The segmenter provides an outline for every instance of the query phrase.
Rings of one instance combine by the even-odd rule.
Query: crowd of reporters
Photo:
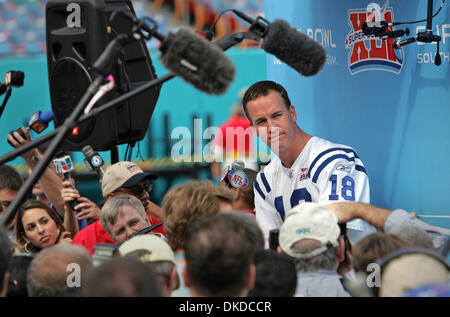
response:
[[[150,201],[148,192],[152,182],[157,176],[144,171],[132,162],[120,162],[107,167],[100,183],[104,201],[96,203],[85,197],[81,197],[75,185],[57,175],[51,165],[33,189],[34,199],[27,201],[17,212],[12,223],[0,229],[0,276],[2,281],[1,294],[5,296],[122,296],[225,297],[278,297],[303,296],[322,297],[431,295],[449,296],[448,265],[444,257],[448,251],[448,242],[443,234],[403,210],[388,210],[361,203],[300,204],[288,213],[275,244],[271,243],[271,249],[265,249],[266,242],[254,216],[253,193],[252,183],[257,172],[245,168],[250,186],[245,189],[234,188],[228,181],[215,186],[211,181],[192,181],[172,187],[165,195],[161,207]],[[2,216],[22,185],[22,178],[13,167],[4,164],[0,169],[0,201]],[[376,227],[378,232],[368,235],[352,246],[346,237],[343,224],[356,218],[363,219]],[[38,148],[22,156],[31,172],[42,153]],[[12,141],[14,146],[30,141],[17,134]],[[379,265],[380,276],[370,275],[373,264]],[[88,226],[80,228],[80,219],[88,219]],[[302,228],[314,228],[313,233],[301,232]],[[76,199],[77,205],[70,204]]]

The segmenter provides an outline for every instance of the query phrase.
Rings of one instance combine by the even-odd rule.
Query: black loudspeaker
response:
[[[116,11],[128,12],[135,15],[134,8],[129,0],[47,0],[46,10],[47,57],[51,104],[55,117],[55,127],[61,126],[73,110],[96,75],[92,65],[102,53],[109,42],[119,34],[130,33],[133,26],[130,21],[118,14],[110,21],[111,14]],[[96,151],[108,151],[121,144],[138,142],[144,138],[159,95],[161,85],[143,93],[87,121],[73,130],[62,146],[62,150],[79,151],[86,145],[91,145]],[[114,90],[105,95],[95,106],[95,108],[149,81],[157,78],[145,41],[142,39],[124,47],[121,55],[112,69],[116,84]]]

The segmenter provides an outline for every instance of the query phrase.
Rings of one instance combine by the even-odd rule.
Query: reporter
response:
[[[16,233],[16,241],[15,254],[20,253],[37,253],[43,249],[60,243],[71,243],[72,239],[71,240],[72,233],[66,230],[64,225],[61,219],[53,209],[44,203],[36,200],[32,200],[25,203],[19,210],[16,216],[16,225],[15,229]]]
[[[122,243],[129,239],[137,232],[151,225],[150,221],[148,218],[144,207],[139,199],[131,195],[119,195],[107,200],[102,208],[100,219],[100,222],[102,226],[116,243]]]
[[[150,185],[147,181],[155,180],[157,176],[153,174],[145,172],[138,166],[131,162],[124,161],[112,165],[107,168],[102,179],[102,194],[106,201],[118,195],[131,195],[137,198],[143,205],[147,215],[149,225],[154,225],[160,223],[163,214],[161,208],[149,200],[149,195]],[[115,244],[116,242],[102,225],[98,219],[77,233],[73,240],[73,244],[81,245],[89,250],[90,254],[93,254],[96,243]],[[68,201],[79,197],[79,191],[68,189],[64,190],[65,199]],[[99,214],[99,210],[89,201],[85,201],[87,207],[91,209],[90,214]],[[163,225],[152,232],[166,235]],[[74,207],[78,209],[84,204],[81,203]],[[78,217],[83,217],[84,211],[78,214]]]

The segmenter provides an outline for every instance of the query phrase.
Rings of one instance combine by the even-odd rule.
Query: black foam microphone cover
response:
[[[160,57],[161,62],[174,74],[179,76],[189,83],[193,85],[198,89],[209,94],[221,95],[226,92],[229,86],[234,79],[236,71],[234,64],[222,50],[206,40],[202,38],[193,31],[186,28],[180,28],[178,32],[168,34],[161,44],[160,49],[162,53]]]
[[[279,59],[296,70],[301,74],[305,76],[311,76],[317,74],[323,67],[325,63],[327,54],[325,48],[320,44],[309,37],[300,31],[292,27],[285,20],[275,19],[267,28],[260,47],[267,52],[274,55]]]
[[[11,78],[9,83],[7,83],[11,86],[16,87],[22,87],[24,83],[24,72],[20,71],[9,71]]]

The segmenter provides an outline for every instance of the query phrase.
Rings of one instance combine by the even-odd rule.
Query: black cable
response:
[[[127,145],[124,156],[124,161],[127,161],[127,155],[129,150],[130,144],[127,144]]]
[[[141,153],[140,146],[140,144],[142,143],[138,142],[138,151],[136,157],[137,158],[139,158],[140,157],[143,162],[145,161]]]
[[[218,16],[207,32],[207,38],[209,34],[213,34],[213,30],[214,30],[216,25],[221,17],[226,13],[228,12],[232,12],[233,9],[227,9],[223,11],[218,15]],[[211,40],[212,40],[212,37],[208,39]]]
[[[424,22],[428,21],[427,20],[427,18],[422,20],[410,22],[395,22],[391,24],[394,26],[406,24],[414,24]],[[432,16],[432,18],[436,17],[440,12],[442,9],[444,5],[446,0],[443,0],[440,7],[436,13]]]
[[[116,86],[120,89],[123,87],[121,80],[123,78],[125,79],[125,83],[123,83],[126,87],[125,92],[129,92],[131,89],[131,82],[127,72],[126,72],[124,60],[126,56],[125,52],[122,50],[122,56],[119,57],[117,65],[117,72],[119,75],[120,85]],[[127,101],[126,104],[128,111],[129,130],[128,137],[128,143],[125,154],[125,161],[131,161],[132,150],[133,146],[131,146],[132,132],[131,134],[132,124],[132,119],[131,106]],[[115,18],[118,11],[114,11],[111,15],[109,21],[112,22]],[[118,34],[115,29],[111,28],[111,32],[117,36]],[[133,32],[134,34],[140,27],[135,26]],[[141,23],[144,23],[144,19],[141,19]]]

